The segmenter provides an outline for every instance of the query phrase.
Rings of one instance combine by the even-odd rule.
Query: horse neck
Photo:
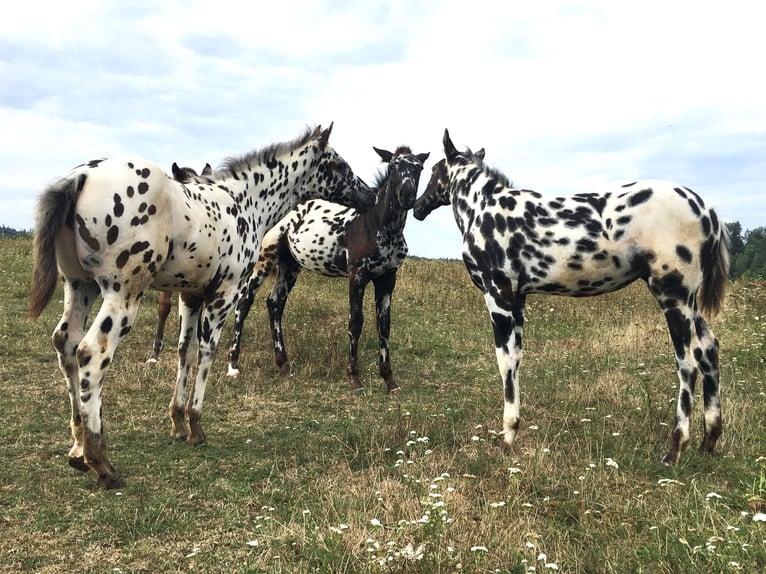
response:
[[[311,165],[312,161],[307,158],[305,162],[299,162],[296,171],[290,173],[285,180],[279,177],[270,177],[266,174],[275,172],[265,162],[254,165],[249,170],[237,175],[236,179],[248,182],[240,196],[235,198],[245,213],[254,219],[253,224],[263,229],[269,229],[275,225],[291,211],[298,204],[313,197],[310,187],[305,184],[305,179],[309,177],[314,169]],[[286,170],[291,163],[290,157],[296,157],[300,154],[295,150],[291,156],[276,158]],[[279,197],[284,191],[284,195],[280,200]]]
[[[387,235],[391,236],[402,233],[407,220],[407,210],[403,209],[395,193],[386,183],[374,208],[376,211],[377,219],[380,223],[380,227],[379,231]]]
[[[481,186],[486,182],[486,175],[478,168],[472,168],[466,173],[453,178],[450,174],[450,188],[452,199],[453,214],[456,222],[462,233],[471,227],[476,213],[480,210],[482,201],[484,194]]]

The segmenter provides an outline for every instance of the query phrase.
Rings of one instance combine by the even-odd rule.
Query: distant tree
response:
[[[766,278],[766,227],[760,227],[748,232],[746,236],[745,248],[735,261],[736,266],[735,271],[740,276],[748,278]]]
[[[742,224],[738,221],[734,221],[725,224],[730,236],[731,242],[730,260],[732,261],[745,249],[745,242],[743,236]]]

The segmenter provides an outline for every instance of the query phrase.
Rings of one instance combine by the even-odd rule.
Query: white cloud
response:
[[[486,147],[488,164],[500,168],[519,185],[553,193],[579,192],[643,177],[663,177],[694,188],[729,220],[740,220],[746,229],[766,225],[764,134],[766,130],[766,89],[759,75],[766,39],[759,29],[766,8],[751,2],[662,2],[651,0],[633,5],[603,1],[573,2],[357,2],[208,3],[171,1],[163,2],[22,3],[0,23],[0,129],[7,135],[0,143],[0,224],[31,228],[33,200],[44,185],[79,162],[130,151],[167,167],[174,161],[194,166],[295,137],[307,125],[336,123],[330,143],[369,181],[380,164],[371,146],[392,148],[401,143],[431,154],[421,185],[424,189],[433,162],[441,156],[441,135],[447,126],[457,146]],[[460,257],[459,237],[449,208],[433,213],[425,222],[409,221],[407,231],[411,254]]]

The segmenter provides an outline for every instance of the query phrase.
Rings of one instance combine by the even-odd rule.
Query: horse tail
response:
[[[54,294],[58,277],[58,270],[56,250],[56,240],[65,220],[65,213],[69,219],[76,199],[87,178],[86,174],[74,175],[64,178],[49,186],[39,198],[36,210],[33,248],[35,259],[35,266],[33,271],[32,288],[30,292],[26,317],[34,319],[40,315]]]
[[[703,313],[709,316],[713,316],[719,312],[722,306],[729,273],[729,257],[731,246],[731,242],[726,225],[720,224],[718,235],[711,235],[703,244],[701,253],[703,280],[700,301],[700,307]],[[711,219],[715,222],[720,222],[716,213],[711,211]]]

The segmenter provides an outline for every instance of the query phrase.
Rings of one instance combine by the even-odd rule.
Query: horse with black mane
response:
[[[483,293],[493,327],[497,360],[504,387],[503,446],[510,448],[519,428],[519,374],[526,297],[531,294],[559,295],[572,297],[593,296],[617,290],[639,279],[645,281],[664,313],[674,348],[679,384],[675,423],[664,465],[674,465],[690,440],[690,414],[697,375],[703,376],[704,432],[701,449],[712,454],[723,429],[720,404],[718,342],[699,311],[714,315],[722,305],[728,275],[730,239],[717,214],[691,189],[664,181],[638,181],[600,193],[582,193],[569,196],[552,196],[513,187],[503,174],[485,166],[481,158],[469,150],[458,152],[445,129],[443,140],[445,157],[434,166],[428,186],[413,208],[415,217],[422,220],[438,206],[451,204],[463,241],[463,259],[472,281]]]
[[[148,288],[180,292],[180,335],[178,349],[178,373],[170,410],[174,436],[195,445],[206,441],[201,422],[205,386],[224,322],[236,305],[243,284],[251,274],[260,251],[262,236],[298,203],[316,196],[365,209],[371,207],[370,191],[338,153],[327,144],[332,128],[308,130],[293,142],[281,143],[228,160],[204,183],[179,183],[169,178],[160,167],[136,157],[92,161],[78,167],[43,192],[37,204],[34,247],[35,266],[27,316],[38,317],[55,292],[59,271],[64,277],[64,310],[52,338],[69,391],[74,444],[69,453],[70,465],[79,470],[95,470],[99,484],[109,489],[124,485],[123,477],[110,461],[104,436],[102,412],[102,386],[116,348],[134,324],[141,299]],[[99,293],[104,297],[97,315],[86,332],[87,316]],[[189,370],[196,356],[196,379],[186,398]]]
[[[306,269],[328,277],[347,277],[349,282],[349,354],[348,373],[352,390],[357,393],[365,391],[359,377],[358,346],[363,324],[363,299],[366,286],[370,282],[374,284],[377,327],[379,338],[379,371],[387,386],[388,392],[396,393],[400,390],[393,377],[390,361],[389,343],[391,300],[397,273],[408,253],[404,230],[408,211],[415,204],[421,171],[429,153],[414,154],[408,146],[400,146],[394,152],[373,148],[387,165],[385,170],[377,175],[373,188],[377,193],[375,205],[365,213],[319,200],[309,201],[293,210],[265,236],[260,257],[235,314],[235,336],[229,355],[229,376],[239,375],[238,363],[243,325],[257,291],[268,276],[276,270],[277,278],[267,301],[276,364],[285,375],[290,371],[283,335],[282,316],[289,295],[301,270]]]

